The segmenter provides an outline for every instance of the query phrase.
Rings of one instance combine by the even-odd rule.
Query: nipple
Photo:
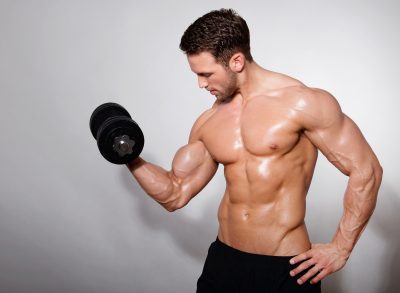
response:
[[[278,149],[278,145],[276,144],[270,144],[269,148],[270,146],[270,150],[271,149],[275,150]]]

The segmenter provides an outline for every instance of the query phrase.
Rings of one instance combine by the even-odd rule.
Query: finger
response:
[[[309,259],[309,260],[303,262],[295,268],[289,272],[292,277],[297,275],[299,273],[315,265],[315,261],[313,259]]]
[[[311,278],[315,276],[316,276],[320,271],[316,264],[315,266],[314,266],[310,269],[301,277],[297,280],[298,284],[303,284],[309,280]]]
[[[310,282],[311,284],[315,284],[319,282],[323,279],[328,275],[329,275],[329,273],[327,269],[323,269],[319,271],[319,274],[314,277]]]
[[[294,265],[295,264],[303,261],[307,259],[311,258],[311,256],[310,251],[306,251],[308,252],[305,252],[296,256],[289,260],[290,264]]]

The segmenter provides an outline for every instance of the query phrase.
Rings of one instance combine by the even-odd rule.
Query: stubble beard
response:
[[[231,101],[235,95],[237,91],[237,77],[236,73],[235,73],[229,69],[228,70],[228,75],[227,82],[224,86],[224,90],[220,94],[216,96],[218,101],[222,103],[226,103]]]

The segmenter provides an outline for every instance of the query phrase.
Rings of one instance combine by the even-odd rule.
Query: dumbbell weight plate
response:
[[[143,149],[144,143],[144,136],[139,126],[131,119],[127,117],[123,117],[113,117],[106,120],[98,131],[97,142],[100,152],[105,159],[114,164],[125,164],[137,158]]]
[[[131,118],[131,117],[128,111],[120,105],[116,103],[110,103],[105,103],[97,107],[93,112],[90,118],[90,129],[92,134],[95,139],[97,139],[97,136],[99,128],[100,128],[107,118],[111,117],[120,116],[127,117]]]

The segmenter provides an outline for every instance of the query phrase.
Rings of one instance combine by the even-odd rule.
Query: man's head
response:
[[[208,52],[212,54],[219,63],[228,66],[229,60],[235,53],[240,52],[245,56],[247,61],[251,62],[253,60],[250,51],[250,33],[246,21],[231,9],[221,9],[212,11],[199,18],[192,24],[186,30],[181,38],[180,49],[185,52],[188,56],[198,54],[202,52]]]
[[[242,71],[246,61],[251,62],[253,61],[250,51],[250,43],[249,30],[245,21],[237,13],[230,9],[223,9],[212,11],[203,16],[198,19],[187,29],[182,37],[180,47],[187,55],[190,66],[193,72],[197,74],[198,78],[199,86],[208,90],[222,102],[228,101],[236,91],[238,86],[238,78],[237,73]]]

